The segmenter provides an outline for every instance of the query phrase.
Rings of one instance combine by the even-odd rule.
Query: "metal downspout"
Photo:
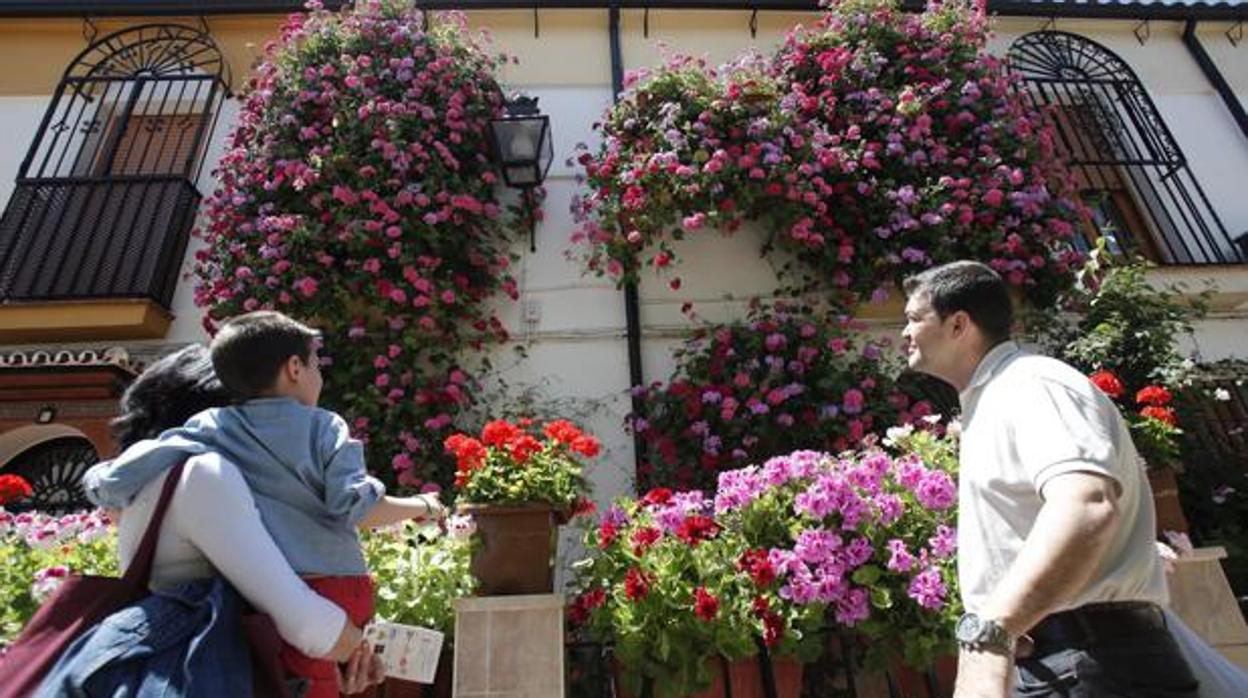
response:
[[[626,334],[629,371],[631,406],[634,415],[643,415],[645,406],[644,401],[633,389],[644,385],[641,352],[641,332],[639,296],[637,282],[630,281],[625,284],[623,291],[626,319]],[[620,6],[613,2],[609,8],[609,35],[613,100],[617,101],[623,91],[623,80],[624,72],[620,33]],[[638,479],[640,468],[644,459],[645,440],[634,429],[633,433],[634,455],[634,477]]]
[[[1248,140],[1248,114],[1220,71],[1196,36],[1195,29],[1198,22],[1194,19],[1188,18],[1185,23],[1182,39],[1184,44],[1209,82],[1217,92],[1235,120],[1242,134]]]

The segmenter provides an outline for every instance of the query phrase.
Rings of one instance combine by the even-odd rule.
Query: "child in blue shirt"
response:
[[[356,625],[364,625],[373,614],[372,586],[356,529],[386,525],[407,519],[442,518],[446,511],[434,494],[405,498],[387,497],[383,483],[366,472],[362,444],[350,436],[347,424],[338,414],[316,407],[323,384],[317,352],[319,333],[278,312],[261,311],[238,316],[225,323],[209,347],[218,379],[242,401],[237,405],[206,410],[192,417],[183,427],[166,431],[157,438],[136,443],[112,461],[96,465],[84,476],[83,485],[89,500],[102,507],[123,508],[147,483],[187,457],[214,451],[235,463],[251,487],[261,518],[294,570],[315,590],[343,607]],[[311,698],[337,696],[336,670],[331,662],[310,659],[289,646],[283,653],[289,672],[312,680]]]

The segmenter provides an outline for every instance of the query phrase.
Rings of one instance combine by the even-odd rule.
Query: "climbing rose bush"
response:
[[[848,303],[880,297],[903,278],[930,266],[962,258],[983,259],[1039,304],[1048,304],[1069,284],[1079,255],[1069,246],[1081,208],[1056,151],[1052,125],[1023,101],[1000,62],[985,52],[987,29],[984,15],[963,2],[942,3],[919,14],[903,12],[893,0],[849,0],[830,5],[821,21],[809,29],[797,27],[766,65],[749,56],[715,71],[682,57],[654,71],[633,73],[627,93],[603,118],[601,146],[577,155],[590,190],[572,206],[581,223],[572,240],[588,270],[622,280],[635,279],[643,266],[665,269],[677,262],[673,240],[717,230],[730,232],[747,220],[760,221],[768,235],[765,250],[780,249],[798,256],[794,280],[803,286],[816,281],[835,299]]]
[[[500,61],[467,31],[463,17],[447,14],[429,29],[412,3],[386,0],[331,14],[310,3],[311,12],[291,16],[250,81],[229,146],[216,173],[220,185],[205,205],[204,247],[196,256],[196,302],[207,309],[205,324],[211,333],[224,318],[255,309],[278,309],[310,322],[324,332],[325,405],[342,413],[367,445],[369,462],[409,486],[449,481],[453,471],[440,446],[456,415],[470,400],[472,381],[465,352],[505,338],[504,328],[484,303],[500,291],[516,298],[507,244],[518,219],[495,199],[496,178],[488,154],[489,121],[503,109],[503,96],[494,74]]]

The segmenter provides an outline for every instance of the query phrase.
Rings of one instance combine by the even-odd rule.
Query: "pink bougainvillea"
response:
[[[211,332],[222,319],[247,310],[274,308],[311,322],[324,332],[325,406],[341,411],[368,445],[369,464],[413,487],[431,480],[447,484],[454,470],[440,447],[456,415],[470,399],[471,377],[461,366],[465,352],[506,337],[501,324],[483,302],[502,289],[514,297],[516,285],[508,278],[508,240],[520,223],[495,198],[496,178],[488,154],[489,120],[502,112],[503,94],[493,74],[499,62],[468,34],[462,17],[447,15],[427,29],[419,12],[404,3],[362,2],[353,9],[331,14],[310,3],[310,13],[291,16],[255,71],[217,173],[219,187],[205,205],[204,246],[196,255],[196,302],[207,309],[205,323]]]

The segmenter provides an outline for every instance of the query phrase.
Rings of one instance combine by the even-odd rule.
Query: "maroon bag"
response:
[[[25,698],[34,692],[65,649],[82,633],[113,613],[147,596],[149,579],[162,521],[184,466],[184,462],[174,467],[167,478],[136,555],[121,578],[79,575],[67,578],[33,616],[0,660],[0,698]]]

